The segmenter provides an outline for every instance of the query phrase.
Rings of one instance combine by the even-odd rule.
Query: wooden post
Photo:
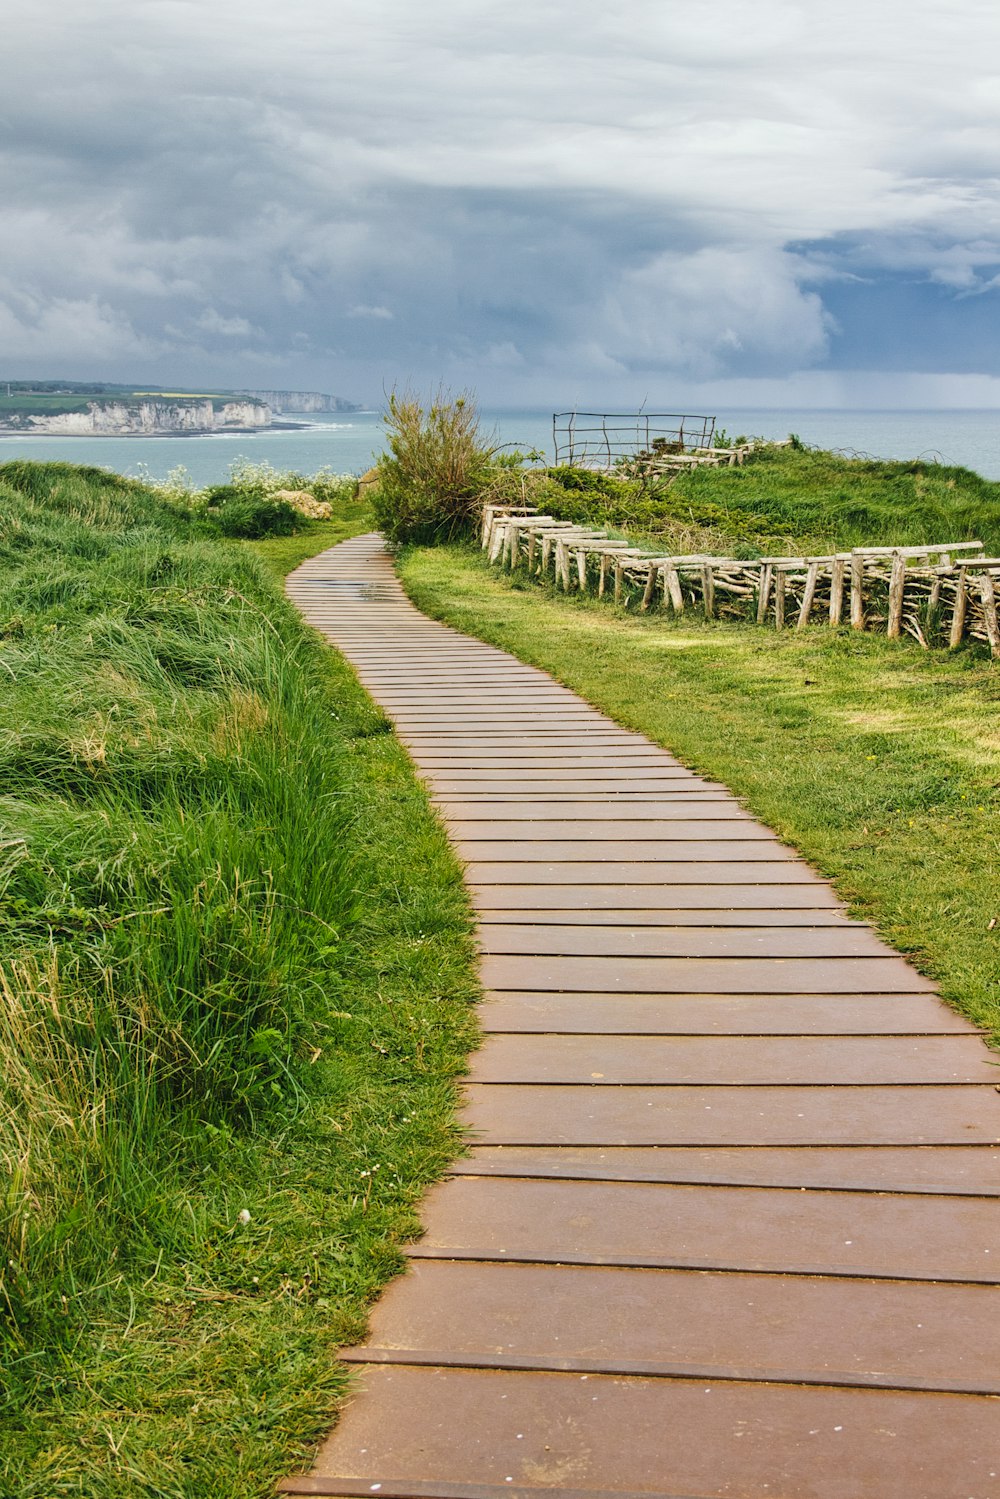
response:
[[[587,552],[582,548],[577,550],[576,556],[578,581],[580,590],[586,592],[587,576]]]
[[[757,622],[760,626],[765,622],[768,610],[774,569],[771,563],[763,565],[760,575],[757,610]]]
[[[551,534],[545,534],[542,539],[542,547],[541,556],[540,573],[543,577],[547,576],[552,552],[553,538]]]
[[[843,558],[833,558],[831,573],[831,587],[829,613],[829,621],[831,625],[836,626],[840,625],[842,616],[845,569]]]
[[[785,616],[786,575],[784,569],[779,566],[775,571],[774,586],[774,602],[775,628],[780,631],[784,628]]]
[[[668,597],[675,612],[679,614],[684,613],[684,606],[683,593],[676,567],[672,562],[668,562],[663,569],[664,591],[665,598]]]
[[[487,505],[484,509],[481,543],[483,550],[491,549],[494,531],[501,507],[494,505]]]
[[[999,622],[995,579],[990,571],[984,570],[980,579],[981,597],[987,636],[991,650],[991,655],[995,657],[1000,655],[1000,620]]]
[[[938,566],[932,586],[929,601],[929,607],[931,611],[936,610],[940,604],[943,578],[944,574],[943,569],[952,569],[952,558],[948,552],[942,552],[939,558]]]
[[[857,552],[853,552],[851,558],[850,622],[852,629],[859,630],[864,629],[864,556]]]
[[[520,557],[519,553],[520,535],[519,527],[515,521],[510,521],[508,525],[508,535],[507,546],[508,564],[512,572],[519,564]]]
[[[820,563],[811,561],[808,568],[802,601],[797,623],[797,629],[801,630],[807,625],[812,610],[816,589]]]
[[[614,570],[614,600],[616,604],[620,603],[622,595],[624,572],[624,564],[621,559],[616,558]]]
[[[506,525],[501,519],[494,520],[488,561],[492,564],[496,563],[502,551],[506,538]]]
[[[968,600],[968,586],[966,569],[961,566],[958,570],[955,599],[952,617],[949,640],[949,648],[954,649],[960,644],[964,634]]]
[[[711,565],[703,563],[702,570],[703,600],[705,619],[712,619],[715,614],[715,602],[714,571]]]
[[[906,559],[904,554],[898,551],[893,554],[890,582],[887,625],[887,639],[898,639],[901,631],[906,574]]]
[[[529,575],[533,574],[536,550],[537,534],[534,528],[530,528],[528,536],[527,567]]]
[[[649,563],[646,582],[641,604],[642,611],[648,611],[653,598],[657,579],[657,568],[655,563]]]

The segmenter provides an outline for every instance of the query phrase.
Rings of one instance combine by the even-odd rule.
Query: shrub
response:
[[[258,541],[262,537],[289,537],[300,528],[303,518],[285,499],[272,499],[267,495],[239,489],[232,484],[223,484],[218,489],[208,489],[207,517],[224,537],[239,537],[249,541]]]
[[[489,482],[497,450],[481,440],[478,415],[474,402],[465,394],[452,399],[440,390],[427,408],[414,395],[392,393],[383,419],[388,437],[389,452],[379,458],[376,468],[378,482],[373,498],[376,521],[385,536],[393,543],[412,542],[431,544],[452,538],[469,528],[478,510],[480,493]]]

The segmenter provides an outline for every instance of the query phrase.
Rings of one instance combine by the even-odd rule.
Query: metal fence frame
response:
[[[622,460],[634,459],[640,454],[655,455],[658,443],[674,451],[688,452],[713,447],[716,417],[659,413],[594,413],[573,411],[553,414],[553,441],[556,465],[612,470]]]

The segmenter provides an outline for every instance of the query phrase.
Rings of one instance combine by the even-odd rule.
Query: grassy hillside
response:
[[[774,446],[761,448],[742,468],[695,469],[670,484],[644,491],[640,485],[577,470],[551,470],[537,481],[533,499],[551,513],[652,537],[678,551],[707,549],[744,555],[820,552],[862,546],[980,539],[995,554],[1000,552],[1000,486],[960,467],[843,458],[828,452]]]
[[[414,1198],[454,1152],[452,1081],[472,1040],[470,922],[456,864],[395,739],[344,663],[306,630],[248,547],[196,535],[198,520],[137,483],[60,464],[0,467],[0,1306],[0,1494],[18,1499],[161,1495],[238,1499],[267,1494],[327,1427],[346,1384],[334,1350],[361,1333],[366,1303],[400,1263],[397,1243],[415,1228]]]

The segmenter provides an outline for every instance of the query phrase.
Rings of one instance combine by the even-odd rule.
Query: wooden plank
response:
[[[908,1146],[687,1147],[628,1147],[502,1146],[475,1145],[452,1165],[451,1175],[499,1175],[543,1179],[665,1182],[728,1186],[782,1186],[801,1189],[894,1192],[1000,1197],[1000,1145]]]
[[[633,1269],[417,1260],[375,1308],[370,1339],[358,1357],[368,1360],[375,1351],[391,1362],[408,1363],[416,1352],[443,1362],[490,1367],[542,1368],[754,1379],[777,1378],[797,1382],[1000,1394],[1000,1321],[994,1314],[996,1297],[991,1287],[682,1271],[647,1274]]]
[[[902,1145],[997,1145],[1000,1141],[1000,1101],[990,1087],[752,1087],[721,1090],[709,1087],[595,1087],[468,1084],[465,1118],[478,1143],[501,1145],[693,1145],[697,1146]],[[996,1239],[981,1243],[980,1254]]]
[[[475,1083],[514,1084],[567,1084],[619,1086],[692,1084],[739,1088],[748,1085],[937,1085],[994,1084],[997,1068],[978,1036],[943,1035],[918,1037],[740,1036],[539,1034],[492,1034],[473,1059],[470,1076]]]
[[[976,1397],[836,1389],[806,1389],[777,1385],[611,1377],[387,1366],[365,1370],[366,1396],[349,1407],[332,1442],[318,1456],[314,1485],[284,1492],[360,1495],[360,1479],[387,1499],[497,1499],[498,1494],[566,1499],[707,1499],[721,1490],[739,1499],[776,1493],[822,1499],[864,1495],[887,1499],[950,1499],[975,1495],[991,1499],[989,1474],[996,1434],[997,1402]],[[349,1475],[354,1487],[346,1487],[337,1474]]]
[[[562,991],[604,989],[609,993],[678,992],[745,993],[786,993],[919,992],[932,990],[930,983],[898,957],[845,957],[836,959],[721,957],[614,957],[504,954],[484,956],[480,965],[483,984],[490,989],[529,989]]]
[[[997,1204],[991,1199],[805,1192],[783,1189],[454,1177],[428,1194],[424,1238],[408,1252],[416,1259],[456,1256],[527,1262],[742,1270],[792,1275],[815,1274],[888,1280],[943,1281],[988,1286],[1000,1284],[1000,1256],[996,1235]],[[566,1224],[573,1226],[572,1252],[567,1252]],[[619,1090],[630,1101],[639,1090]],[[506,1098],[513,1089],[493,1089]],[[774,1100],[778,1118],[786,1111]],[[814,1090],[826,1098],[832,1089]]]
[[[975,1035],[969,1023],[941,1005],[933,995],[901,993],[797,994],[626,993],[509,990],[488,992],[477,1013],[484,1030],[492,1033],[533,1034],[750,1036],[813,1035],[909,1036],[914,1034]]]

